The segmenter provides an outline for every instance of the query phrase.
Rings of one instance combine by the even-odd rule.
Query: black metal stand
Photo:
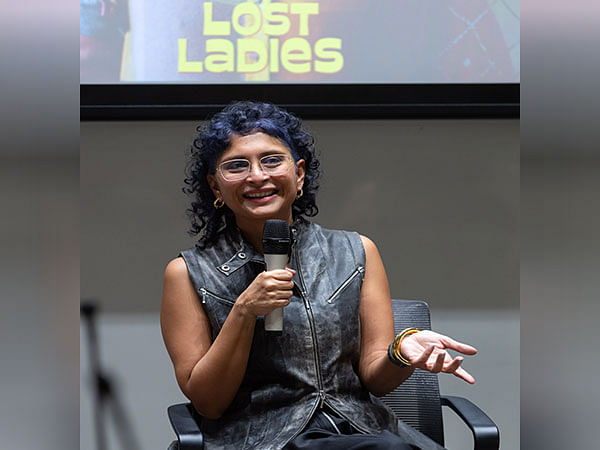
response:
[[[93,382],[94,398],[94,404],[93,409],[97,450],[108,450],[106,435],[105,410],[109,408],[123,450],[135,450],[140,448],[134,436],[131,425],[123,407],[115,391],[114,384],[100,366],[99,350],[95,322],[97,307],[94,301],[82,301],[80,310],[81,314],[87,325],[87,331],[91,374]]]

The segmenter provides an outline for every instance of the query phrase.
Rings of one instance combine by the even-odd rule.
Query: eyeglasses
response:
[[[288,172],[292,166],[294,160],[290,156],[282,154],[273,154],[262,157],[259,161],[260,166],[264,174],[273,176],[282,175]],[[246,159],[234,159],[223,162],[219,165],[218,169],[222,176],[227,181],[238,181],[246,178],[250,172],[252,163]]]

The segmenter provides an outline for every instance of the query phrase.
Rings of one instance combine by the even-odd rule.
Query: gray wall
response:
[[[357,230],[376,241],[385,263],[394,298],[425,298],[432,307],[434,328],[479,347],[480,355],[466,360],[465,367],[473,373],[478,383],[473,387],[451,376],[439,377],[443,393],[465,395],[479,404],[501,427],[503,449],[519,448],[519,283],[518,224],[519,202],[519,120],[391,120],[387,121],[314,121],[306,123],[317,138],[324,172],[318,203],[321,211],[315,220],[327,227]],[[188,199],[181,191],[186,152],[196,124],[192,122],[85,122],[81,124],[81,296],[98,298],[103,309],[100,332],[103,359],[121,386],[127,409],[145,412],[134,416],[134,427],[144,448],[165,446],[172,436],[164,412],[167,405],[181,400],[160,335],[158,322],[163,270],[168,261],[195,241],[185,234],[188,226],[184,214]],[[85,342],[82,340],[81,449],[92,448],[91,407]],[[469,432],[450,414],[446,414],[447,445],[450,449],[468,448]]]
[[[556,150],[553,157],[541,157],[538,153],[526,156],[522,161],[521,297],[522,329],[522,427],[526,431],[522,437],[523,448],[563,449],[568,448],[598,448],[597,426],[600,409],[597,381],[600,365],[598,355],[600,304],[600,285],[598,278],[600,271],[600,157],[571,151],[570,147],[564,147],[562,154]]]
[[[499,309],[518,308],[518,280],[519,126],[516,120],[481,120],[477,121],[433,120],[429,121],[333,121],[308,122],[322,155],[324,177],[318,200],[321,212],[315,219],[324,226],[355,230],[372,238],[379,247],[388,271],[393,296],[428,299],[434,308]],[[99,297],[106,312],[158,312],[164,266],[179,250],[192,246],[194,241],[185,234],[188,226],[184,214],[188,199],[181,192],[186,151],[196,124],[190,122],[86,122],[81,125],[82,266],[82,297]]]
[[[523,62],[522,106],[521,275],[521,370],[522,440],[523,448],[551,450],[568,448],[579,449],[598,448],[598,418],[600,414],[600,392],[597,387],[600,362],[598,357],[600,301],[600,143],[600,88],[600,59],[596,48],[600,39],[600,9],[583,0],[550,4],[539,0],[534,2],[522,2],[522,10],[526,17],[522,22]]]
[[[77,335],[79,283],[79,162],[77,156],[43,157],[38,158],[7,156],[0,151],[0,398],[0,432],[2,448],[60,449],[73,448],[77,445],[77,399],[72,388],[78,385]]]

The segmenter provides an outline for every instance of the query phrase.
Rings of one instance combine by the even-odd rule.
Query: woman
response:
[[[201,415],[206,448],[291,448],[440,448],[434,442],[408,428],[398,431],[394,414],[375,397],[386,394],[409,377],[415,368],[450,373],[472,384],[475,379],[461,367],[462,357],[451,358],[446,348],[470,355],[477,353],[474,348],[437,333],[410,329],[395,338],[388,280],[378,251],[373,241],[356,233],[324,229],[301,216],[315,216],[319,171],[313,140],[294,116],[268,103],[235,102],[213,117],[193,142],[186,192],[195,196],[190,213],[193,234],[201,234],[197,247],[185,251],[166,266],[161,319],[162,332],[181,389]],[[281,219],[291,224],[292,248],[287,269],[265,271],[261,238],[266,219]],[[281,333],[265,332],[263,316],[277,308],[284,308],[284,328]]]

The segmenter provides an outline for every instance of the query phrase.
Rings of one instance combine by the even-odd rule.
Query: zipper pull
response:
[[[360,275],[361,279],[361,281],[364,280],[365,271],[365,267],[361,265],[360,264],[357,268],[358,271]]]
[[[319,390],[319,395],[320,399],[319,408],[321,409],[323,408],[323,404],[325,399],[325,395],[323,389]]]
[[[206,292],[207,292],[205,288],[202,288],[198,291],[200,291],[201,299],[201,303],[206,304]]]

